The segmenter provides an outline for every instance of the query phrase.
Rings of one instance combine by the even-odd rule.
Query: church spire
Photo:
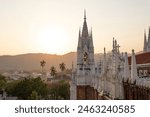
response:
[[[148,38],[150,41],[150,28],[149,26],[149,31]]]
[[[114,36],[113,39],[113,51],[115,47],[115,43],[114,45],[115,41]]]
[[[86,20],[86,10],[84,8],[84,20]]]
[[[91,37],[93,37],[92,34],[92,26],[91,29],[91,34],[90,32]]]
[[[104,74],[106,70],[106,50],[104,46],[104,52],[103,61],[102,70],[102,74]]]
[[[147,47],[147,51],[150,51],[150,26],[149,28],[148,38]]]
[[[81,37],[81,29],[79,27],[79,37]]]
[[[144,43],[143,52],[147,52],[147,42],[146,35],[146,31],[144,29]]]
[[[91,27],[90,36],[90,46],[93,50],[94,45],[93,47],[93,38],[92,33],[92,29]]]
[[[125,82],[129,79],[130,75],[128,61],[128,57],[127,52],[125,52],[124,61],[125,59],[124,64],[124,80]]]
[[[86,11],[84,9],[84,20],[82,32],[82,37],[88,37],[88,29],[86,19]]]
[[[81,33],[81,31],[79,27],[79,31],[78,44],[78,48],[79,50],[82,46]]]
[[[132,50],[131,63],[131,83],[134,83],[138,76],[137,73],[137,68],[135,55],[134,50]]]

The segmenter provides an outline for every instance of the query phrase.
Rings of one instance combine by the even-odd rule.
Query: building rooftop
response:
[[[143,53],[137,54],[135,55],[136,59],[136,63],[139,64],[145,64],[150,63],[150,52],[145,52]],[[129,56],[128,59],[129,65],[131,65],[131,56]]]

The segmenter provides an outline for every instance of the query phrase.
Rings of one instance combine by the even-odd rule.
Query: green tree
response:
[[[64,62],[63,62],[59,64],[59,67],[62,73],[62,77],[63,77],[65,69],[66,69],[66,66]]]
[[[37,100],[41,99],[41,95],[40,97],[37,92],[35,90],[33,91],[32,92],[29,98],[27,99],[33,100]]]
[[[57,100],[59,96],[58,95],[58,88],[59,84],[57,83],[52,83],[50,87],[49,94],[50,92],[50,99]]]
[[[50,72],[51,76],[55,77],[57,73],[56,69],[53,65],[50,69]]]
[[[44,71],[44,66],[46,65],[46,61],[42,60],[41,62],[40,60],[40,65],[42,68],[42,75]]]
[[[70,99],[70,86],[68,81],[63,80],[59,82],[59,90],[58,88],[59,93],[58,93],[60,98],[66,100]]]
[[[6,86],[6,80],[5,76],[4,76],[0,74],[0,91],[4,90]]]
[[[15,90],[17,85],[20,81],[10,81],[12,82],[8,82],[6,86],[6,89],[5,89],[7,93],[8,96],[16,96],[16,94]]]
[[[50,99],[58,100],[56,99],[61,99],[66,100],[70,99],[70,86],[68,81],[61,80],[63,81],[60,81],[56,83],[51,84],[50,91],[49,89],[50,93],[50,96],[51,94]]]
[[[44,78],[44,67],[46,64],[46,63],[43,59],[41,62],[40,60],[40,65],[42,69],[42,80],[47,80],[45,79]]]
[[[39,78],[32,79],[34,78],[26,78],[23,80],[17,82],[12,85],[10,85],[11,87],[8,86],[6,92],[8,92],[9,95],[16,96],[20,99],[30,99],[32,98],[33,100],[33,97],[37,99],[37,97],[42,97],[40,98],[43,99],[47,99],[48,97],[48,90],[47,85],[40,79],[42,78],[37,77]],[[36,95],[37,92],[37,96]]]

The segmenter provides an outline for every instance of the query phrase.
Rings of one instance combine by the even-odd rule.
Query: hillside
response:
[[[40,63],[41,60],[45,60],[46,62],[45,70],[49,70],[51,66],[55,66],[57,69],[58,71],[59,69],[59,65],[62,61],[63,62],[65,63],[67,68],[71,68],[72,64],[73,61],[76,66],[76,52],[71,52],[63,55],[54,55],[50,54],[36,53],[24,54],[12,56],[6,55],[8,56],[0,56],[0,71],[15,70],[25,70],[29,71],[34,70],[41,70]],[[95,57],[96,61],[98,60],[99,56],[99,54],[96,54]]]
[[[35,54],[31,53],[33,54],[26,54],[11,56],[0,56],[0,69],[1,71],[10,70],[25,70],[29,71],[34,70],[41,70],[40,63],[41,60],[45,60],[46,62],[46,64],[45,69],[49,70],[51,66],[55,66],[58,70],[59,69],[59,65],[62,61],[63,62],[65,63],[67,68],[71,68],[71,63],[76,60],[76,53],[74,52],[69,53],[64,55],[59,55],[45,54],[39,53]]]

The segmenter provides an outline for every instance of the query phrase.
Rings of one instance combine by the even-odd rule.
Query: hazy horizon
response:
[[[139,52],[143,49],[144,35],[144,29],[148,34],[148,29],[150,25],[150,1],[148,0],[113,0],[94,0],[90,1],[84,0],[62,0],[64,1],[56,0],[0,0],[0,48],[0,55],[14,55],[30,53],[42,53],[62,55],[71,52],[76,52],[78,37],[79,28],[82,28],[83,22],[84,9],[86,9],[86,12],[88,29],[93,31],[93,39],[94,43],[95,53],[103,53],[103,48],[106,47],[106,51],[111,51],[112,47],[112,40],[114,36],[117,40],[121,47],[121,51],[131,53],[131,49],[135,49],[135,52]]]
[[[63,55],[61,56],[72,53],[76,53],[76,51],[71,51],[66,53],[61,54],[57,54],[45,53],[41,53],[37,52],[33,53],[27,53],[29,52],[25,53],[15,54],[8,54],[0,55],[1,56],[15,56],[19,55],[32,54],[43,54],[56,55],[60,56]],[[93,53],[96,54],[103,54],[101,53]]]
[[[71,51],[69,52],[60,54],[50,53],[46,53],[36,52],[32,53],[34,52],[28,53],[30,52],[25,53],[13,54],[6,54],[0,55],[1,56],[8,56],[6,55],[11,56],[21,55],[30,54],[44,54],[57,55],[61,55],[59,56],[71,53],[76,53],[76,51]],[[96,53],[94,54],[99,54],[97,53]]]

